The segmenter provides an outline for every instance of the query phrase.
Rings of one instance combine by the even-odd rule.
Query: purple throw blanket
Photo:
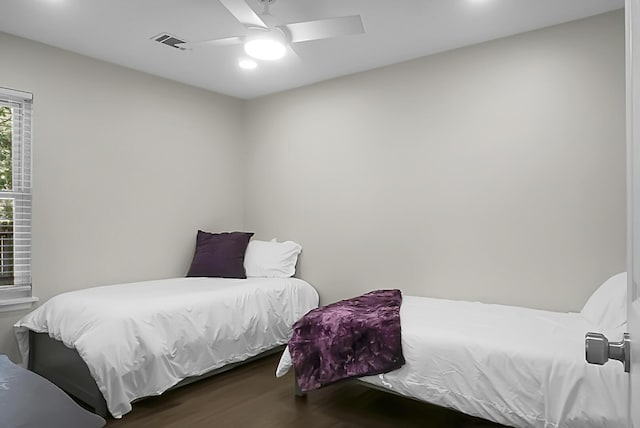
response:
[[[383,373],[399,368],[405,363],[401,345],[400,306],[403,299],[400,290],[377,290],[355,298],[341,301],[311,311],[293,325],[293,335],[288,344],[299,388],[304,392],[324,386],[343,379]]]

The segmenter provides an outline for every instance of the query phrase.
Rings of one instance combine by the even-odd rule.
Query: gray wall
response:
[[[304,248],[298,272],[317,287],[325,303],[375,288],[401,287],[406,293],[577,311],[594,288],[608,275],[625,269],[624,35],[623,11],[617,12],[421,59],[246,102],[202,91],[0,33],[0,85],[35,93],[33,293],[44,300],[64,291],[104,284],[183,275],[191,258],[196,228],[255,230],[260,238],[296,239]],[[0,351],[18,359],[11,325],[26,312],[0,313]]]
[[[241,141],[242,101],[207,92],[0,33],[1,56],[0,85],[34,93],[33,293],[43,300],[65,291],[105,284],[184,275],[193,253],[196,229],[225,230],[242,228],[242,198]],[[0,313],[0,351],[17,359],[17,350],[10,326],[26,312]]]
[[[465,48],[254,100],[246,105],[247,178],[244,226],[265,238],[296,239],[304,247],[299,273],[318,288],[325,303],[377,288],[399,287],[409,294],[529,306],[557,310],[579,310],[591,292],[608,276],[625,269],[625,146],[624,11],[617,12]]]

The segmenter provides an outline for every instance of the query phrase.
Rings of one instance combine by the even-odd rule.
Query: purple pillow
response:
[[[189,277],[211,277],[234,278],[246,279],[246,274],[243,263],[246,250],[250,239],[254,233],[240,232],[235,232],[214,234],[198,230],[196,244],[195,252],[191,266],[186,276]]]

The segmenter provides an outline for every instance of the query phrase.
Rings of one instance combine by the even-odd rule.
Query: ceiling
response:
[[[231,96],[248,99],[306,85],[335,77],[380,67],[435,53],[602,13],[624,7],[624,0],[316,0],[278,0],[271,5],[271,13],[280,23],[287,23],[358,14],[362,17],[366,34],[294,44],[296,54],[289,53],[279,61],[261,61],[255,70],[243,70],[238,67],[238,60],[245,55],[242,46],[206,47],[183,51],[152,41],[153,36],[166,32],[187,41],[197,41],[244,34],[244,27],[216,0],[0,0],[0,31],[5,32],[155,75]],[[246,0],[257,13],[263,11],[259,0]]]

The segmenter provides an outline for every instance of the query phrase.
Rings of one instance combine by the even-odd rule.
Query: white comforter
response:
[[[408,296],[404,296],[401,311],[402,345],[406,363],[402,368],[382,375],[365,377],[361,380],[401,394],[510,426],[549,428],[621,428],[626,427],[628,377],[619,362],[610,362],[603,366],[593,366],[585,362],[584,336],[587,331],[603,331],[576,313],[561,313],[498,305]],[[291,366],[290,355],[285,351],[275,374],[282,376]],[[621,340],[623,329],[616,331],[606,331],[610,340]]]
[[[160,394],[184,378],[199,375],[230,363],[241,361],[286,342],[290,336],[292,323],[318,304],[318,294],[312,286],[300,279],[250,278],[245,280],[214,278],[179,278],[91,288],[58,295],[20,320],[14,325],[23,361],[28,361],[28,330],[48,332],[50,336],[77,350],[89,369],[106,400],[109,410],[116,419],[131,410],[131,402],[137,398]]]

